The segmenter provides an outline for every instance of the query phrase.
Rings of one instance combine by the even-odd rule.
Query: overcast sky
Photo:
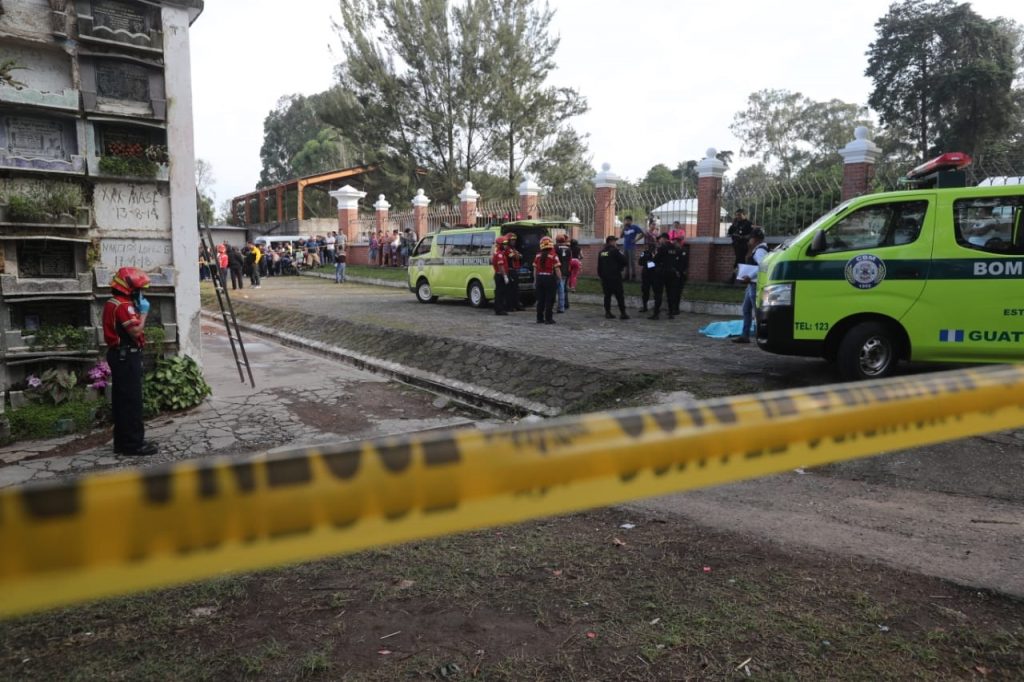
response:
[[[556,12],[551,29],[562,38],[551,84],[575,87],[588,99],[591,111],[574,122],[575,129],[587,134],[594,167],[609,161],[614,172],[631,179],[641,178],[652,165],[703,157],[707,147],[739,151],[739,143],[728,130],[734,114],[744,108],[749,93],[766,88],[795,90],[817,100],[837,99],[866,105],[871,82],[863,76],[867,47],[874,37],[874,23],[888,10],[889,0],[779,0],[770,3],[759,0],[550,0]],[[294,93],[312,94],[330,87],[341,46],[330,21],[339,14],[337,0],[209,0],[191,32],[196,153],[213,164],[217,208],[224,200],[253,190],[259,178],[263,120],[281,96]],[[1024,24],[1024,3],[1019,0],[974,0],[973,7],[984,17],[1007,16]],[[388,197],[393,204],[410,198]]]

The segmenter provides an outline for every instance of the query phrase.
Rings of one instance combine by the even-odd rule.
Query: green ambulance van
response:
[[[540,238],[551,235],[551,231],[570,227],[572,223],[537,220],[522,220],[503,224],[478,228],[468,227],[445,229],[420,239],[411,255],[408,270],[408,287],[421,303],[435,302],[439,296],[466,298],[473,307],[481,307],[494,298],[494,283],[491,259],[496,238],[507,233],[516,233],[517,249],[522,255],[522,265],[518,273],[520,293],[523,298],[531,298],[533,294],[532,269],[533,258],[538,254]]]
[[[961,175],[962,161],[944,161],[950,154],[918,167],[907,178],[930,187],[860,196],[841,204],[765,257],[758,274],[757,341],[761,348],[772,353],[823,357],[836,365],[843,380],[884,377],[892,373],[899,360],[966,363],[1024,362],[1024,183],[968,187],[950,187],[943,177]]]

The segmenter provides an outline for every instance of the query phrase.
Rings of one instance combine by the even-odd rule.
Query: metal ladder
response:
[[[254,389],[255,384],[250,364],[243,344],[237,319],[228,292],[220,276],[220,270],[216,260],[217,256],[216,247],[209,224],[204,221],[201,213],[197,211],[197,223],[200,229],[201,237],[205,240],[208,252],[214,261],[211,267],[212,280],[234,358],[240,377],[241,383],[246,383],[246,373],[249,382]]]

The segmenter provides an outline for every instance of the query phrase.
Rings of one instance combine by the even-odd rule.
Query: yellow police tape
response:
[[[247,570],[697,488],[1024,425],[1024,366],[991,368],[723,399],[688,405],[592,414],[488,431],[473,430],[405,436],[245,459],[194,460],[148,470],[99,473],[64,482],[0,491],[0,616]]]

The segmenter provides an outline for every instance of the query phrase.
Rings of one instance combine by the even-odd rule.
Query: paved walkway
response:
[[[203,362],[205,374],[214,394],[199,407],[180,415],[160,418],[147,422],[147,437],[160,443],[161,453],[147,458],[118,456],[113,452],[109,428],[92,434],[18,443],[0,449],[0,487],[92,470],[152,464],[190,458],[249,453],[284,447],[378,437],[384,435],[474,423],[477,417],[425,392],[412,389],[338,362],[329,362],[318,356],[249,337],[245,344],[256,378],[257,390],[240,383],[226,338],[217,326],[203,323]]]

